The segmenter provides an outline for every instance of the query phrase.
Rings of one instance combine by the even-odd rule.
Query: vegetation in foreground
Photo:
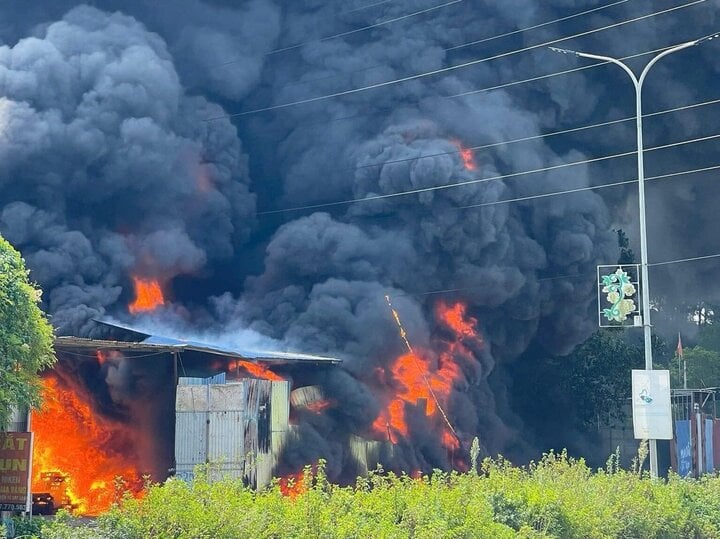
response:
[[[672,475],[667,481],[650,479],[645,473],[617,468],[617,455],[612,456],[605,469],[593,471],[582,461],[551,453],[527,467],[515,467],[502,459],[482,461],[478,469],[465,473],[437,473],[418,479],[378,471],[358,480],[353,487],[341,487],[328,483],[321,464],[313,477],[308,470],[303,481],[304,491],[293,497],[283,496],[278,485],[257,494],[231,479],[209,484],[201,473],[191,484],[172,478],[162,485],[151,485],[142,499],[126,498],[95,521],[93,527],[76,528],[68,514],[44,525],[39,536],[50,539],[79,538],[352,538],[356,537],[405,538],[524,537],[528,538],[691,537],[720,537],[720,477],[710,475],[700,480],[684,480]]]
[[[13,407],[39,406],[40,402],[38,372],[51,366],[55,360],[53,348],[53,329],[39,306],[41,291],[28,279],[28,271],[19,253],[0,235],[0,373],[0,429],[4,429],[10,416]]]

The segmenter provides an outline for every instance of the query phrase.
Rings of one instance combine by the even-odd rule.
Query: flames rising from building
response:
[[[128,305],[128,309],[131,314],[152,311],[165,304],[165,300],[163,290],[160,283],[157,279],[149,279],[133,276],[132,278],[134,287],[135,299]]]
[[[439,302],[436,308],[436,317],[448,332],[448,337],[436,341],[437,350],[426,350],[401,355],[390,365],[389,372],[381,368],[378,372],[381,383],[391,391],[390,400],[372,424],[372,430],[394,444],[411,436],[411,431],[407,418],[407,412],[410,407],[419,410],[427,418],[426,427],[435,430],[445,448],[456,451],[460,446],[460,441],[447,423],[443,413],[439,413],[439,407],[448,408],[454,387],[465,382],[461,366],[461,361],[474,361],[470,346],[479,349],[482,345],[482,338],[479,333],[477,320],[467,315],[465,304],[458,302],[451,305]]]
[[[116,488],[116,480],[122,479],[120,493],[125,489],[138,496],[143,489],[143,478],[133,449],[137,442],[136,438],[143,434],[122,423],[101,417],[91,406],[92,398],[77,389],[67,385],[56,375],[51,372],[43,377],[43,406],[41,410],[33,413],[32,426],[35,436],[33,451],[33,492],[50,492],[76,512],[86,515],[95,515],[107,510],[119,494]]]
[[[259,363],[241,360],[235,360],[229,362],[227,366],[227,372],[236,374],[239,378],[241,371],[253,378],[275,381],[282,381],[286,379]]]
[[[209,332],[236,332],[250,327],[264,339],[319,353],[348,357],[344,367],[301,383],[322,386],[323,398],[336,404],[314,414],[309,407],[286,456],[289,472],[326,457],[331,479],[343,478],[347,453],[339,449],[349,437],[375,436],[373,452],[388,443],[394,452],[380,458],[404,470],[449,468],[445,447],[453,445],[437,405],[445,409],[460,436],[482,434],[490,451],[524,459],[527,439],[503,373],[490,383],[489,374],[537,346],[552,353],[567,353],[595,329],[586,312],[596,296],[584,277],[618,253],[612,226],[616,203],[606,204],[598,191],[499,205],[494,204],[528,195],[528,182],[511,180],[451,185],[481,172],[506,175],[565,162],[572,151],[597,151],[597,142],[559,149],[534,136],[519,154],[493,144],[549,131],[549,121],[587,122],[587,84],[545,87],[532,84],[454,99],[436,99],[441,95],[497,85],[498,74],[510,75],[500,59],[490,69],[459,69],[450,77],[424,77],[381,90],[326,101],[329,106],[300,105],[252,116],[224,117],[227,113],[333,93],[355,86],[437,69],[463,60],[447,47],[476,39],[477,27],[466,22],[480,15],[488,25],[507,25],[518,9],[506,2],[460,2],[433,12],[433,25],[394,25],[391,33],[349,31],[377,21],[377,9],[357,10],[337,18],[338,3],[257,1],[229,3],[178,0],[183,9],[169,10],[150,2],[124,2],[121,7],[104,2],[23,12],[0,6],[9,23],[3,26],[0,90],[4,137],[19,144],[8,150],[0,176],[0,232],[23,252],[60,335],[103,336],[94,319],[153,314]],[[142,401],[133,390],[154,385],[153,360],[128,368],[121,359],[105,358],[99,370],[128,383],[113,401],[99,389],[92,395],[117,411]],[[470,334],[457,335],[436,311],[429,290],[466,289],[467,312],[481,316],[486,347]],[[403,295],[401,309],[417,349],[411,358],[399,353],[380,301],[384,293]],[[298,42],[316,20],[318,36],[335,35],[319,49],[304,46],[289,54],[266,54],[277,47]],[[542,177],[549,192],[604,171],[600,162],[578,174]],[[527,0],[525,12],[552,21],[559,7]],[[44,92],[24,81],[50,79],[76,81]],[[395,2],[382,5],[383,17],[403,17],[408,6]],[[210,69],[207,57],[236,61],[230,69]],[[257,219],[257,212],[293,209],[280,219]],[[561,294],[547,275],[569,275]],[[382,73],[357,73],[373,64],[386,66]],[[374,200],[323,207],[314,205],[369,198]],[[53,50],[49,63],[26,61]],[[615,7],[634,17],[633,2]],[[678,19],[667,30],[689,27]],[[566,114],[550,113],[559,102]],[[483,144],[482,156],[468,147]],[[606,145],[623,142],[606,136]],[[163,293],[172,290],[172,307]],[[715,196],[684,198],[713,201]]]

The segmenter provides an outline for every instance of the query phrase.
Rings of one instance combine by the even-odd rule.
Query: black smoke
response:
[[[637,202],[633,185],[505,204],[500,201],[635,178],[634,156],[396,197],[385,195],[541,169],[634,149],[633,122],[510,145],[501,142],[633,115],[632,91],[621,70],[606,66],[460,97],[452,96],[590,64],[574,57],[553,54],[544,47],[445,73],[311,103],[248,114],[242,113],[381,83],[519,49],[680,5],[672,2],[629,1],[576,18],[460,48],[454,47],[601,6],[598,2],[470,0],[357,32],[352,31],[432,7],[429,1],[362,3],[182,0],[169,9],[150,1],[104,1],[83,5],[68,2],[4,13],[0,49],[0,231],[23,251],[60,333],[94,335],[94,316],[127,317],[126,304],[132,299],[131,274],[161,278],[172,304],[163,313],[169,323],[220,334],[231,328],[290,348],[345,357],[344,368],[322,380],[326,392],[342,404],[323,421],[306,425],[291,461],[330,457],[336,475],[342,468],[347,434],[364,435],[384,402],[369,373],[404,352],[383,295],[391,295],[416,348],[431,348],[442,328],[433,313],[437,300],[467,302],[469,315],[478,319],[485,345],[464,368],[464,381],[449,405],[451,419],[465,426],[464,439],[479,436],[487,452],[531,456],[534,442],[512,410],[512,380],[502,375],[503,367],[534,344],[554,354],[568,353],[595,329],[595,266],[617,260],[616,227],[636,238]],[[648,184],[652,262],[718,251],[720,244],[703,231],[712,228],[714,196],[712,173]],[[713,32],[716,11],[709,2],[560,44],[588,51],[627,57]],[[663,61],[648,79],[647,112],[713,99],[718,59],[713,41]],[[716,106],[648,118],[645,143],[651,146],[717,133]],[[713,165],[713,141],[648,153],[646,170],[649,176]],[[696,295],[715,274],[710,262],[679,272],[652,270],[653,291],[675,302],[677,290]],[[424,468],[451,465],[436,442],[419,436],[396,451],[397,463]],[[457,145],[486,147],[473,153],[474,169],[465,167]],[[374,200],[274,213],[266,212],[368,197]]]

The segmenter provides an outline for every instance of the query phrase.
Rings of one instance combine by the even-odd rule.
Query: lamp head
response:
[[[551,46],[551,47],[548,48],[554,52],[555,52],[563,54],[569,54],[579,56],[579,53],[575,51]]]
[[[714,39],[720,37],[720,32],[719,32],[712,34],[699,39],[693,42],[693,45],[698,45],[707,41],[713,40]]]

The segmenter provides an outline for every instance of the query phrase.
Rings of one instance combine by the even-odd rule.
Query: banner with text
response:
[[[29,511],[31,500],[30,484],[32,443],[32,432],[0,432],[0,511]]]

